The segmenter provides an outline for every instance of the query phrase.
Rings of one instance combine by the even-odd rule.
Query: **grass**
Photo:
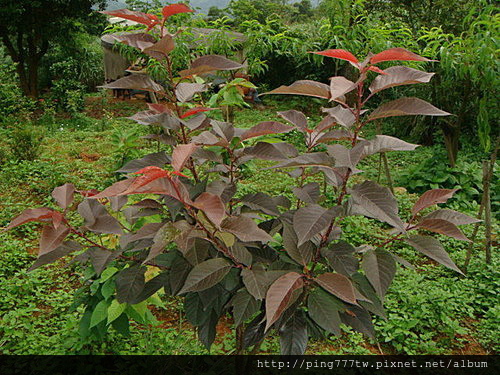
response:
[[[26,271],[35,258],[39,233],[36,225],[28,225],[10,232],[0,232],[0,295],[0,353],[5,354],[206,354],[206,350],[196,339],[196,334],[184,317],[182,306],[176,299],[169,299],[163,307],[150,307],[158,323],[147,325],[132,325],[129,338],[112,331],[102,342],[81,338],[77,331],[82,310],[71,308],[74,292],[83,282],[82,271],[73,265],[67,265],[64,261],[30,272]],[[388,320],[376,319],[377,343],[345,327],[343,336],[311,341],[307,354],[377,354],[381,352],[395,354],[482,354],[498,352],[498,326],[500,318],[496,295],[500,281],[497,255],[492,266],[486,266],[478,244],[468,277],[461,277],[423,258],[405,245],[398,245],[395,251],[418,266],[414,270],[401,268],[386,298]],[[50,192],[54,187],[72,181],[78,189],[102,189],[117,179],[113,171],[125,151],[136,157],[156,151],[156,145],[136,137],[128,149],[123,142],[123,130],[138,136],[145,134],[145,129],[123,118],[144,107],[142,102],[107,101],[98,97],[89,100],[85,114],[76,119],[56,118],[44,135],[40,156],[32,161],[15,162],[7,157],[0,170],[0,226],[5,226],[13,216],[25,208],[42,205],[51,206]],[[293,178],[271,169],[261,170],[269,164],[252,161],[247,170],[239,194],[258,191],[274,195],[283,194],[292,199]],[[236,111],[236,126],[247,128],[261,121],[278,120],[277,112],[298,104],[308,110],[312,120],[319,105],[314,101],[302,102],[266,99],[266,108]],[[382,234],[385,229],[373,220],[361,217],[346,219],[343,236],[357,246]],[[399,174],[409,167],[435,155],[436,148],[419,147],[414,153],[390,153],[388,157],[397,183]],[[217,328],[218,335],[211,354],[229,353],[234,346],[234,338],[230,332],[231,322],[228,317]],[[466,246],[458,241],[446,239],[445,244],[453,259],[459,264],[464,261]],[[398,188],[397,195],[403,217],[408,216],[416,196]],[[367,178],[378,179],[378,159],[372,157],[360,165]],[[277,353],[279,340],[270,336],[262,346],[262,353]],[[0,131],[8,139],[11,130],[8,125]],[[9,149],[5,143],[0,143],[0,149]]]

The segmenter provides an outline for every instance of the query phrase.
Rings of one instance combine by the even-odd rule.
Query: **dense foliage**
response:
[[[393,66],[383,70],[377,65],[389,61],[429,61],[423,57],[401,48],[393,48],[374,54],[361,61],[345,49],[329,49],[315,54],[348,61],[358,73],[355,82],[339,75],[330,79],[330,85],[308,80],[301,80],[267,93],[312,96],[338,105],[324,109],[325,116],[314,127],[300,111],[290,110],[278,113],[289,125],[276,121],[265,121],[245,129],[207,117],[206,113],[215,109],[202,106],[207,84],[197,78],[213,71],[232,72],[243,66],[218,54],[197,57],[175,78],[171,57],[177,34],[169,33],[165,25],[171,16],[192,11],[183,4],[173,4],[162,8],[162,16],[125,10],[111,11],[107,14],[137,21],[147,27],[146,32],[116,36],[117,40],[139,50],[162,65],[168,74],[164,86],[141,74],[132,74],[106,85],[110,89],[134,89],[154,92],[162,101],[131,117],[155,131],[148,138],[171,147],[171,154],[160,151],[126,163],[119,171],[130,175],[102,190],[77,190],[71,182],[55,188],[51,194],[59,209],[43,207],[25,210],[8,225],[8,230],[33,221],[44,223],[40,240],[40,251],[32,270],[73,253],[75,261],[87,267],[84,272],[86,284],[79,291],[76,306],[84,305],[84,313],[78,329],[82,336],[103,338],[109,327],[128,335],[130,318],[144,325],[155,320],[147,304],[161,304],[157,293],[161,288],[166,295],[182,296],[187,319],[197,328],[200,341],[209,349],[215,339],[217,325],[226,312],[231,312],[236,326],[236,351],[258,350],[265,337],[274,329],[279,333],[281,352],[285,354],[302,354],[306,349],[309,336],[340,335],[342,323],[373,338],[374,334],[371,313],[385,317],[382,303],[396,272],[396,262],[410,267],[407,261],[389,250],[389,245],[403,241],[430,258],[456,271],[460,272],[437,239],[419,232],[435,232],[460,240],[469,241],[457,226],[478,221],[454,210],[439,209],[429,213],[429,207],[446,202],[456,191],[451,189],[435,189],[425,192],[413,206],[409,217],[400,218],[397,200],[390,190],[372,181],[360,179],[358,165],[365,158],[381,152],[414,150],[416,146],[393,137],[378,135],[370,140],[360,138],[367,124],[388,117],[411,115],[445,116],[449,114],[420,99],[403,98],[385,102],[373,111],[365,111],[366,103],[379,92],[397,86],[429,82],[433,74],[403,66]],[[293,202],[285,196],[272,196],[256,191],[241,194],[244,169],[255,159],[274,161],[270,168],[286,173],[296,180]],[[342,236],[342,228],[352,216],[363,216],[381,221],[392,229],[379,238],[355,246]],[[299,149],[286,142],[278,142],[272,137],[293,131],[300,133],[303,144]],[[223,95],[227,106],[246,83],[235,79]]]

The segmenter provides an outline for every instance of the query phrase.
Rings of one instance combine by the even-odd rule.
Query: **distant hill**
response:
[[[191,0],[190,3],[192,7],[203,13],[207,13],[209,8],[213,6],[217,6],[219,8],[225,8],[230,1],[231,0]],[[113,0],[108,2],[107,10],[121,9],[127,7],[125,1],[121,0]],[[318,0],[310,0],[315,5],[320,1]],[[164,1],[165,4],[170,3],[177,2],[175,1]],[[301,0],[290,1],[292,2],[296,2]]]

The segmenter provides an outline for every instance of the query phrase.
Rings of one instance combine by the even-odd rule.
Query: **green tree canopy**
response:
[[[91,25],[96,23],[91,20],[97,16],[92,11],[93,6],[103,7],[107,0],[3,0],[0,9],[0,40],[5,47],[12,60],[16,63],[16,68],[20,82],[20,86],[24,94],[33,97],[38,97],[38,73],[41,60],[50,47],[71,37],[71,32],[82,22]]]

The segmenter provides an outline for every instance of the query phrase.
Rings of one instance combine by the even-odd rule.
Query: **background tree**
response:
[[[38,81],[40,62],[49,49],[63,39],[67,40],[78,23],[92,24],[91,20],[99,16],[91,14],[92,6],[104,7],[105,0],[3,0],[0,9],[0,40],[16,66],[21,88],[24,94],[31,97],[37,97],[39,92]]]

